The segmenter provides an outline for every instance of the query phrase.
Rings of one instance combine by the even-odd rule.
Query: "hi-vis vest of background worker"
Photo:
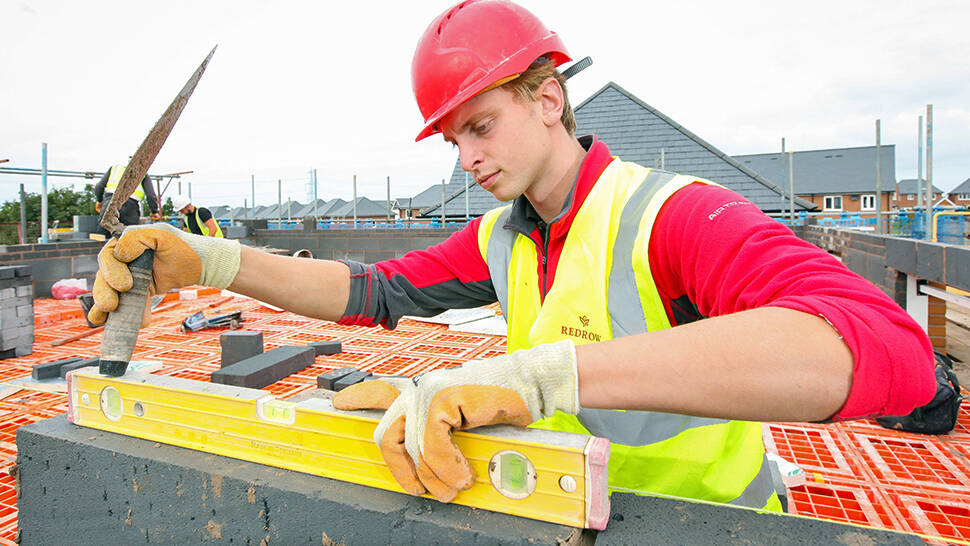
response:
[[[696,178],[652,170],[615,158],[602,174],[578,212],[565,241],[553,285],[543,301],[539,291],[537,247],[530,238],[503,227],[508,220],[511,206],[495,209],[484,216],[478,231],[479,248],[488,266],[495,291],[509,324],[507,352],[566,339],[582,345],[671,327],[648,265],[648,247],[651,231],[661,205],[677,190],[693,182],[714,183]],[[577,417],[561,413],[534,423],[533,427],[596,435],[612,440],[608,479],[612,488],[649,492],[780,511],[763,445],[761,423],[722,420],[654,412],[581,409]]]
[[[105,186],[105,193],[114,193],[126,169],[127,165],[115,165],[111,167],[109,177]],[[140,181],[134,192],[132,193],[131,198],[140,201],[145,200],[145,194]]]
[[[199,216],[199,207],[195,207],[195,209],[192,214],[196,223],[199,227],[201,231],[201,235],[206,236],[210,235],[210,230],[206,224],[202,222]],[[216,227],[216,231],[214,237],[220,238],[224,238],[224,235],[218,222],[215,222]],[[186,227],[186,231],[189,231],[187,225]]]

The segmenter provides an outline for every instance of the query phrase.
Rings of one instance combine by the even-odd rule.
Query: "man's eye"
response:
[[[491,120],[489,120],[478,124],[475,128],[475,132],[481,134],[487,132],[491,125]]]

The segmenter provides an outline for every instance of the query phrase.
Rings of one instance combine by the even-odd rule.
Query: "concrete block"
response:
[[[35,380],[40,380],[59,377],[61,368],[65,365],[77,362],[83,359],[79,357],[70,357],[65,359],[34,365],[32,368],[32,378]]]
[[[26,284],[16,287],[16,297],[31,297],[33,294],[33,287],[29,284]]]
[[[318,388],[330,390],[335,390],[334,385],[335,382],[340,379],[351,373],[358,371],[356,368],[350,367],[345,367],[317,376],[317,384]]]
[[[964,290],[970,290],[970,248],[953,246],[948,245],[945,250],[946,274],[946,284]]]
[[[263,333],[260,331],[235,331],[221,334],[220,338],[221,354],[221,367],[225,367],[263,352],[264,348],[263,341]]]
[[[252,233],[252,229],[246,225],[238,225],[236,226],[230,226],[224,229],[224,234],[226,238],[231,239],[240,239],[249,237]]]
[[[93,366],[98,367],[100,362],[100,357],[92,357],[63,365],[60,369],[60,377],[66,377],[67,373],[73,370],[89,366]]]
[[[317,231],[317,221],[316,217],[312,216],[308,216],[303,219],[303,230],[306,232],[313,231]]]
[[[338,354],[342,352],[342,345],[340,340],[328,340],[330,341],[313,342],[309,343],[308,346],[314,348],[315,352],[317,356]]]
[[[213,383],[217,383],[252,388],[262,388],[292,374],[302,370],[314,363],[315,352],[311,347],[282,346],[276,349],[242,360],[212,373],[210,379]]]
[[[944,245],[936,243],[920,242],[917,245],[917,275],[926,279],[937,282],[943,282],[943,269]]]
[[[96,255],[79,255],[72,258],[72,276],[81,276],[88,273],[96,273],[100,267]]]
[[[0,267],[0,279],[11,279],[15,277],[15,271],[13,267],[9,266]]]
[[[13,266],[15,269],[15,277],[30,277],[32,274],[32,267],[29,265],[20,265],[18,266]]]
[[[916,265],[917,261],[916,248],[917,244],[915,240],[892,237],[886,237],[886,265],[891,268],[910,274],[916,274]]]
[[[371,372],[358,371],[354,371],[333,382],[333,391],[340,391],[352,385],[362,382],[367,377],[372,376]]]
[[[0,289],[0,299],[11,299],[16,297],[16,289],[12,287],[8,288]]]
[[[36,280],[56,281],[62,279],[72,277],[72,261],[70,257],[65,257],[61,258],[40,259],[33,262],[33,278]]]
[[[16,310],[16,316],[19,318],[33,318],[33,307],[32,303],[27,305],[21,305],[15,308]]]
[[[136,543],[169,544],[224,543],[241,544],[500,544],[530,546],[592,543],[595,533],[557,525],[329,479],[72,425],[62,415],[20,427],[16,433],[20,487],[17,503],[21,544],[132,544]],[[756,523],[734,531],[755,533],[759,527]],[[635,511],[624,511],[631,524],[638,522]],[[629,495],[634,502],[649,503],[654,499]],[[663,513],[669,520],[681,517],[680,511]],[[785,518],[751,513],[766,521]],[[867,534],[871,529],[839,528]],[[643,544],[644,534],[631,541]],[[663,528],[667,520],[652,523]]]

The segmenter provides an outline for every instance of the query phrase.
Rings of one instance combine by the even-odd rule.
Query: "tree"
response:
[[[73,215],[93,215],[97,214],[94,207],[93,184],[86,184],[83,192],[77,192],[71,186],[56,188],[48,192],[48,222],[58,221],[65,222],[73,222]],[[31,192],[26,194],[26,221],[31,222],[39,222],[41,218],[41,194]],[[20,222],[20,200],[5,202],[0,208],[0,222]]]
[[[160,212],[163,217],[174,216],[176,212],[173,207],[172,202],[170,197],[167,197],[163,203]],[[142,216],[148,217],[150,213],[150,209],[148,205],[147,200],[143,200],[141,206],[142,204]]]

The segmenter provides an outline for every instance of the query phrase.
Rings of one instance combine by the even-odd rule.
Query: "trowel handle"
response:
[[[133,280],[132,288],[128,291],[119,294],[119,303],[117,309],[109,314],[102,339],[99,370],[101,374],[115,377],[124,375],[134,350],[144,314],[153,267],[154,250],[146,250],[137,258],[128,264]]]

